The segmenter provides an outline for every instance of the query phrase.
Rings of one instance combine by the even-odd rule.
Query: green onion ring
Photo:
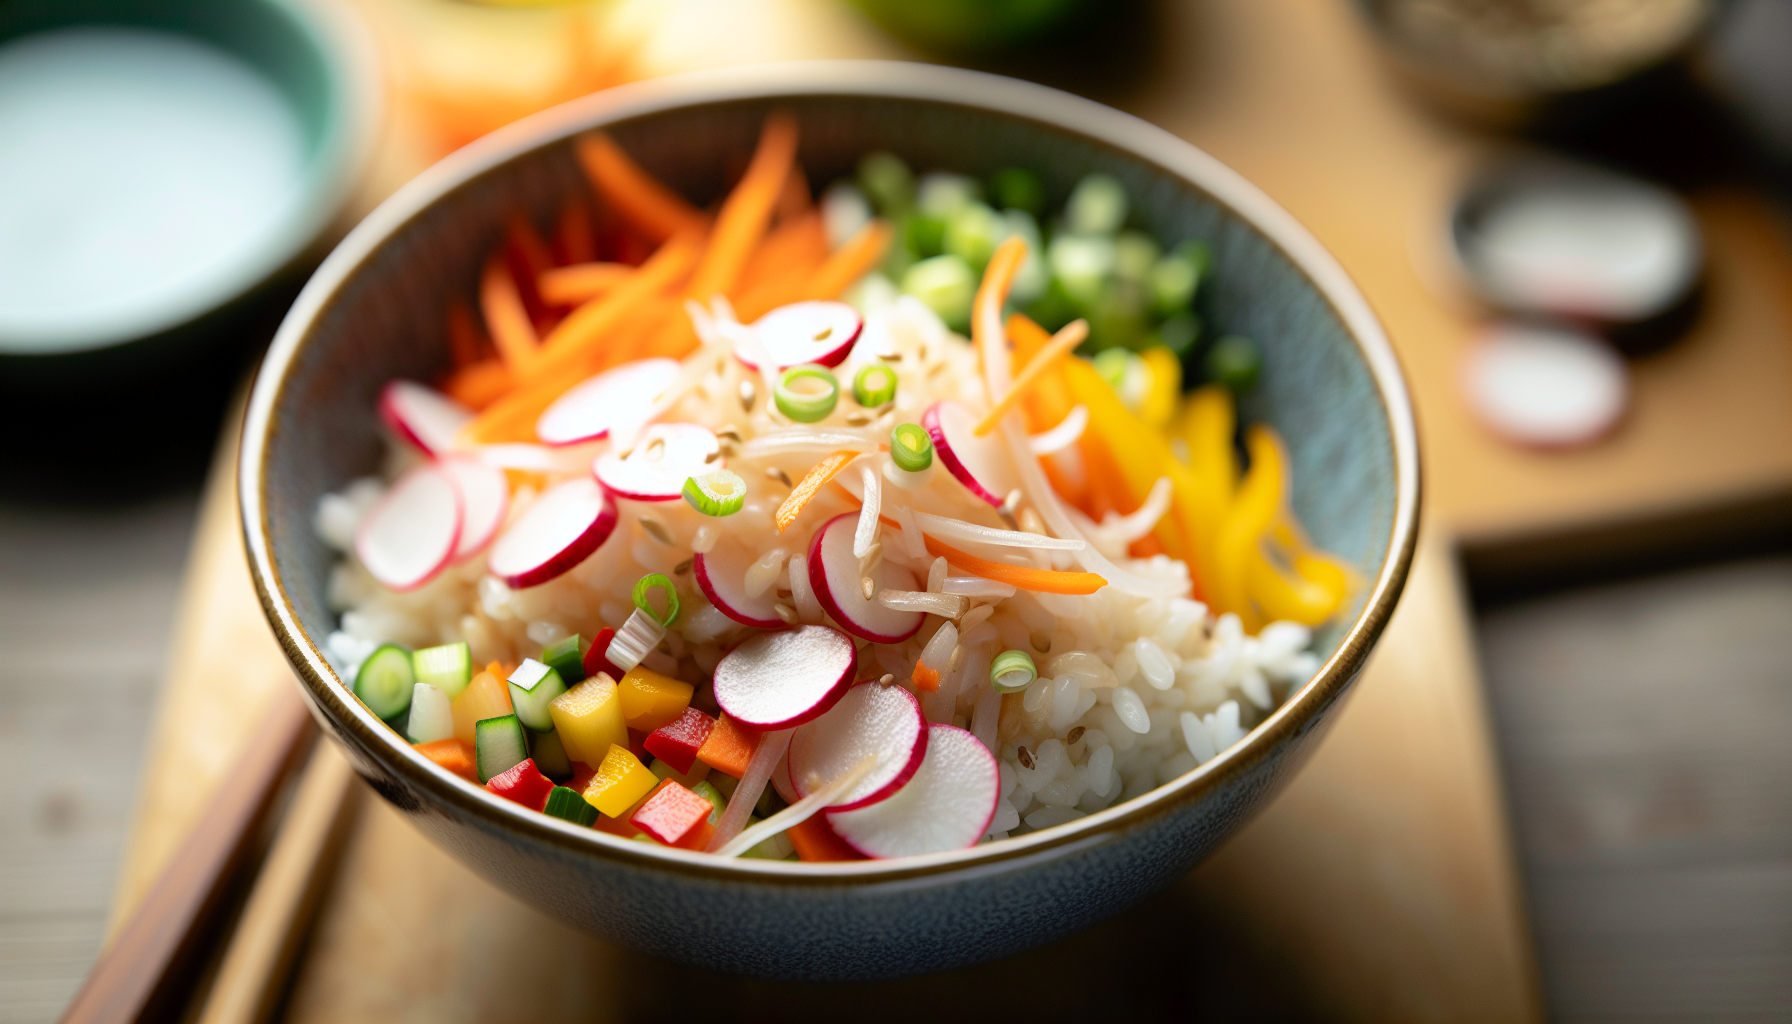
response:
[[[880,362],[860,368],[853,380],[853,395],[858,404],[866,408],[875,408],[893,400],[897,390],[897,380],[894,371]]]
[[[677,593],[670,579],[662,573],[653,573],[642,577],[633,588],[633,602],[637,608],[663,626],[669,628],[679,615],[680,603]],[[663,618],[654,611],[647,599],[649,590],[658,587],[666,594],[667,612]]]
[[[1027,652],[1015,648],[1001,652],[992,662],[990,672],[991,683],[995,690],[1002,693],[1018,692],[1024,690],[1037,679],[1037,671],[1032,658]]]
[[[908,472],[921,472],[930,467],[933,460],[933,446],[927,431],[917,423],[902,423],[892,430],[890,444],[890,453],[893,461],[898,468]]]
[[[838,380],[829,370],[817,364],[805,364],[787,369],[778,377],[774,386],[774,400],[779,410],[795,422],[814,423],[826,418],[836,407],[839,394]],[[818,394],[806,394],[795,391],[791,386],[794,382],[806,379],[820,380],[825,384],[825,390]]]
[[[704,515],[715,517],[724,517],[740,511],[744,504],[746,489],[745,481],[736,473],[723,469],[687,478],[682,490],[682,496],[691,506]]]

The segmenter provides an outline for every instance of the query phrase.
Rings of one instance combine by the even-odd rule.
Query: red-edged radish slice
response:
[[[647,419],[656,401],[679,377],[679,363],[670,358],[654,358],[632,362],[594,376],[573,387],[552,403],[537,419],[536,434],[543,442],[552,445],[570,444],[604,437],[616,428],[634,426]]]
[[[513,588],[535,587],[572,569],[605,542],[613,531],[618,519],[614,503],[606,492],[591,477],[578,477],[550,489],[525,510],[491,546],[488,570]]]
[[[473,418],[473,412],[451,398],[416,382],[401,379],[388,382],[381,391],[377,407],[381,417],[399,437],[432,457],[442,455],[451,449],[456,435],[462,426]]]
[[[858,513],[845,513],[830,520],[814,534],[807,557],[811,588],[827,613],[855,636],[877,643],[898,643],[913,635],[921,626],[925,616],[921,612],[894,610],[864,596],[859,568],[861,562],[852,552]],[[875,572],[877,590],[921,590],[912,571],[885,560]]]
[[[769,588],[757,597],[748,595],[745,586],[745,572],[756,559],[739,544],[730,540],[720,540],[710,552],[694,554],[692,570],[701,590],[714,606],[733,621],[765,629],[782,629],[787,625],[775,612],[777,602],[775,589]]]
[[[870,754],[879,758],[869,773],[829,805],[843,811],[868,806],[891,796],[912,778],[925,756],[930,731],[919,702],[906,688],[870,681],[850,687],[832,709],[794,732],[788,754],[788,773],[794,790],[802,797],[848,772]]]
[[[1516,443],[1541,447],[1568,447],[1592,442],[1610,430],[1620,418],[1628,401],[1628,370],[1622,359],[1603,341],[1568,328],[1506,323],[1488,330],[1470,349],[1462,366],[1462,385],[1477,415],[1493,430]]]
[[[641,501],[668,501],[680,498],[684,484],[689,477],[721,468],[719,443],[713,431],[699,425],[675,423],[650,425],[639,437],[629,453],[607,453],[594,460],[593,471],[598,481],[615,496]]]
[[[433,464],[419,467],[403,475],[364,514],[358,526],[355,541],[357,555],[372,576],[390,590],[407,591],[422,586],[448,565],[456,550],[462,526],[462,509],[459,495],[453,480]]]
[[[457,546],[452,559],[455,563],[463,562],[482,551],[491,541],[503,523],[509,507],[509,487],[507,478],[502,469],[468,456],[454,456],[440,460],[438,466],[454,483],[461,501],[462,523]]]
[[[856,665],[856,649],[848,636],[827,626],[804,626],[799,628],[754,636],[723,657],[714,671],[713,693],[722,710],[741,723],[760,731],[793,728],[826,713],[847,689]]]
[[[814,300],[794,303],[771,310],[750,326],[757,338],[779,369],[810,363],[833,367],[845,361],[863,329],[863,319],[855,308],[843,302],[824,300]],[[752,359],[736,349],[736,358],[750,368],[759,369]]]
[[[1006,498],[1019,484],[1001,436],[996,432],[979,438],[973,431],[979,418],[956,402],[940,401],[929,407],[923,415],[922,424],[928,433],[938,459],[954,477],[976,496],[992,506],[1000,507]]]
[[[932,724],[925,757],[910,781],[889,798],[856,810],[826,812],[830,826],[844,841],[866,856],[884,858],[940,852],[968,848],[985,837],[1000,802],[1000,773],[996,758],[969,731],[949,725]]]

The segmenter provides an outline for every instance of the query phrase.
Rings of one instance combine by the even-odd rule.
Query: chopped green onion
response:
[[[1115,233],[1125,222],[1128,210],[1128,200],[1123,187],[1118,180],[1106,174],[1096,173],[1085,176],[1075,187],[1067,202],[1064,216],[1068,228],[1073,234],[1100,235]]]
[[[1206,368],[1209,379],[1225,386],[1235,394],[1242,394],[1255,385],[1261,370],[1261,355],[1257,345],[1249,339],[1238,336],[1228,336],[1217,341],[1207,355]]]
[[[992,256],[998,243],[1005,237],[1005,223],[998,213],[984,204],[975,202],[966,204],[953,213],[946,221],[942,242],[942,251],[959,256],[976,269],[984,267]]]
[[[416,650],[411,656],[416,680],[437,687],[451,700],[459,696],[470,682],[472,675],[470,648],[465,642],[461,642]]]
[[[1200,319],[1192,313],[1184,312],[1170,316],[1158,328],[1158,341],[1180,358],[1186,355],[1194,346],[1200,335]]]
[[[903,236],[906,247],[917,257],[926,257],[937,256],[942,252],[947,224],[943,219],[921,214],[914,214],[907,220]]]
[[[386,644],[376,649],[360,666],[353,685],[353,692],[375,715],[385,720],[391,720],[407,711],[414,693],[415,675],[411,653],[400,645]]]
[[[680,609],[679,599],[671,580],[662,573],[653,573],[642,577],[633,588],[632,599],[637,608],[662,626],[668,628],[677,619]],[[666,598],[667,610],[663,617],[652,608],[648,600],[648,592],[657,587],[663,591]]]
[[[978,282],[977,274],[964,259],[956,255],[946,254],[924,259],[910,266],[901,277],[901,289],[904,294],[916,297],[930,308],[952,329],[962,331],[968,329],[972,304]]]
[[[1072,301],[1087,305],[1098,299],[1115,271],[1116,253],[1113,239],[1102,236],[1063,235],[1053,239],[1047,249],[1047,259],[1052,276]]]
[[[893,371],[880,362],[859,369],[853,380],[853,392],[855,400],[863,407],[876,408],[894,399],[897,388],[897,378]]]
[[[543,813],[583,826],[590,826],[596,821],[598,814],[596,808],[586,801],[577,791],[565,786],[555,786],[550,792]]]
[[[1124,280],[1144,281],[1152,270],[1161,253],[1161,248],[1150,235],[1134,230],[1120,232],[1115,241],[1115,273]]]
[[[1038,676],[1032,657],[1026,652],[1015,648],[1001,652],[992,662],[990,672],[991,683],[996,691],[1003,693],[1019,692],[1030,686]]]
[[[922,472],[932,465],[933,457],[933,447],[927,431],[918,424],[910,422],[898,425],[891,432],[890,453],[893,461],[898,468],[908,472]]]
[[[943,172],[933,172],[923,176],[918,183],[916,204],[919,211],[928,216],[948,220],[967,206],[980,200],[981,187],[975,179],[962,175]]]
[[[744,505],[746,490],[745,481],[737,474],[728,470],[717,470],[712,472],[690,477],[686,480],[682,492],[684,498],[692,507],[707,516],[720,517],[731,515],[739,511]]]
[[[837,378],[827,369],[815,363],[788,368],[779,377],[774,387],[774,400],[780,411],[796,422],[813,423],[822,420],[832,413],[838,403],[839,387]],[[796,391],[793,385],[804,380],[819,380],[824,387],[818,392]]]
[[[915,184],[912,172],[901,159],[887,152],[866,153],[858,165],[858,180],[861,188],[879,212],[887,217],[905,212],[914,202]]]
[[[1045,210],[1045,190],[1042,182],[1032,171],[1022,168],[1006,168],[995,173],[990,180],[990,194],[993,205],[1005,210],[1012,209],[1024,211],[1036,217]]]

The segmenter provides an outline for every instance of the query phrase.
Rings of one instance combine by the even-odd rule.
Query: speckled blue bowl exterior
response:
[[[1267,801],[1303,760],[1329,711],[1354,679],[1394,605],[1412,553],[1418,505],[1417,452],[1404,384],[1377,322],[1340,268],[1298,224],[1242,179],[1185,143],[1127,115],[1048,89],[970,72],[896,63],[818,62],[700,73],[612,90],[523,121],[451,157],[393,197],[354,232],[319,270],[283,325],[255,388],[245,429],[240,482],[246,539],[261,598],[320,722],[347,747],[362,774],[433,839],[492,882],[563,921],[642,950],[756,976],[821,980],[869,979],[940,970],[1003,956],[1049,940],[1130,906],[1189,869]],[[1138,224],[1164,239],[1207,238],[1217,254],[1211,312],[1217,328],[1261,341],[1266,371],[1244,414],[1277,426],[1293,453],[1293,505],[1320,544],[1355,563],[1363,582],[1347,618],[1318,637],[1327,660],[1320,674],[1232,750],[1166,787],[1067,825],[957,853],[851,865],[728,860],[629,842],[525,811],[439,769],[407,747],[348,694],[316,646],[335,626],[324,595],[333,555],[314,537],[310,516],[320,495],[376,468],[380,451],[375,392],[389,377],[433,378],[446,362],[444,315],[450,298],[472,296],[481,261],[516,208],[545,221],[564,195],[584,187],[568,143],[578,132],[602,125],[653,172],[698,200],[720,194],[727,169],[745,161],[766,111],[790,109],[802,125],[801,161],[816,184],[844,174],[867,149],[891,149],[915,166],[981,173],[1012,164],[1040,169],[1056,202],[1086,172],[1108,171],[1128,186]]]

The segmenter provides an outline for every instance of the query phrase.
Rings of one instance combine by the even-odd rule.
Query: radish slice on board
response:
[[[1509,324],[1491,328],[1472,347],[1464,360],[1462,383],[1473,408],[1486,425],[1508,439],[1521,444],[1543,447],[1567,447],[1593,442],[1617,424],[1628,401],[1628,371],[1625,363],[1601,340],[1567,328]]]
[[[1001,783],[997,759],[971,733],[950,725],[932,724],[925,756],[914,776],[890,798],[856,810],[826,812],[829,824],[844,841],[867,856],[883,858],[948,851],[970,847],[986,836],[999,804]]]
[[[878,761],[868,774],[829,805],[842,811],[868,806],[893,795],[916,773],[926,753],[929,730],[918,699],[903,687],[871,681],[852,686],[831,710],[798,729],[793,735],[788,755],[788,771],[793,790],[803,797],[853,769],[868,755],[875,755]]]
[[[442,459],[437,465],[454,483],[461,502],[462,522],[458,543],[452,559],[456,563],[463,562],[480,552],[489,544],[503,523],[509,507],[509,488],[507,478],[503,470],[470,457],[456,456]]]
[[[646,420],[658,398],[675,383],[679,375],[679,362],[666,358],[654,358],[632,362],[594,376],[568,390],[542,413],[536,423],[536,434],[546,444],[559,445],[603,438],[613,429],[631,427]]]
[[[589,477],[579,477],[550,489],[524,511],[492,546],[488,562],[489,572],[514,588],[532,587],[557,577],[583,561],[609,537],[618,521],[614,503],[599,485]]]
[[[853,306],[837,301],[816,300],[790,304],[768,312],[751,326],[760,344],[770,355],[778,369],[805,364],[817,364],[829,367],[837,366],[848,357],[863,328],[863,319]],[[737,348],[735,357],[750,369],[758,369],[757,365]]]
[[[805,626],[794,629],[754,636],[723,657],[714,671],[713,692],[718,705],[732,718],[759,731],[791,728],[824,714],[844,693],[853,675],[857,655],[852,641],[844,634],[827,626]]]
[[[594,460],[593,473],[607,490],[619,497],[645,501],[668,501],[680,498],[684,484],[689,477],[721,468],[719,443],[714,433],[701,425],[679,424],[654,424],[646,429],[627,453],[607,453]]]
[[[457,432],[475,416],[472,411],[449,397],[416,382],[401,379],[391,381],[382,389],[377,407],[382,418],[399,437],[432,457],[441,455],[450,450]]]
[[[1000,436],[994,433],[983,437],[976,436],[974,430],[979,418],[956,402],[940,401],[929,407],[923,415],[922,424],[927,431],[940,461],[950,473],[975,495],[992,506],[1000,507],[1009,493],[1020,485]]]
[[[811,588],[827,613],[855,636],[877,643],[898,643],[913,635],[924,621],[924,613],[891,609],[863,595],[860,559],[853,554],[854,535],[859,517],[857,513],[845,513],[830,520],[814,534],[807,557]],[[883,561],[873,573],[877,590],[920,590],[913,572],[890,561]]]
[[[769,588],[759,596],[748,596],[745,585],[745,573],[756,559],[738,543],[731,540],[721,540],[710,552],[694,554],[692,569],[701,590],[714,606],[730,619],[748,625],[766,629],[782,629],[787,625],[776,613],[777,596],[774,589]]]
[[[357,529],[355,541],[356,554],[372,576],[389,589],[404,592],[422,586],[443,569],[454,556],[463,523],[460,496],[452,479],[432,464],[419,467],[403,475],[364,514]]]

